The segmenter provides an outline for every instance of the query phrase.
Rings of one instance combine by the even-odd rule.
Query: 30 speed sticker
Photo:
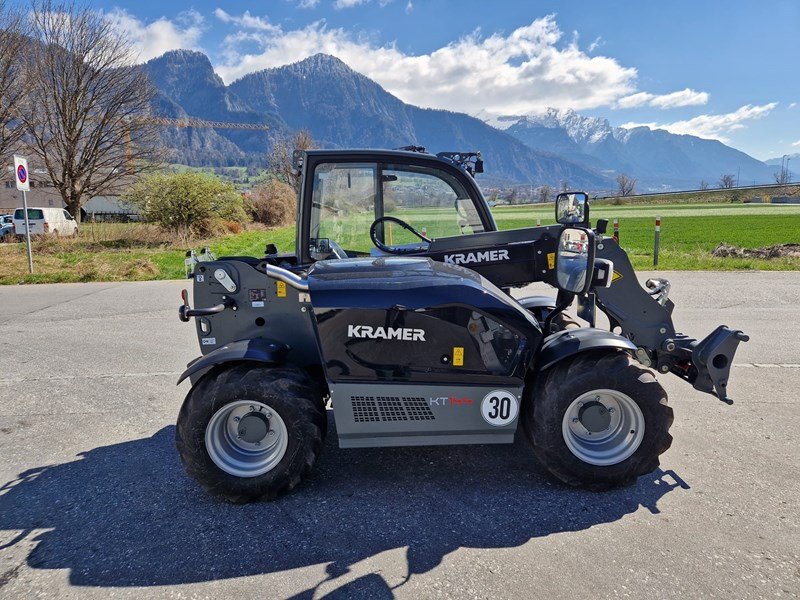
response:
[[[504,390],[496,390],[487,394],[483,399],[481,403],[481,413],[485,421],[491,425],[496,426],[504,426],[512,422],[517,416],[519,409],[519,403],[517,398],[512,394]]]
[[[555,269],[555,260],[556,254],[554,253],[548,253],[547,256],[547,261],[548,269],[551,270]]]

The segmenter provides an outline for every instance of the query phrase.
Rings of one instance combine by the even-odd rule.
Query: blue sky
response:
[[[137,43],[142,60],[176,47],[195,48],[208,54],[218,73],[228,82],[249,72],[298,60],[319,51],[333,53],[407,102],[490,117],[538,112],[549,106],[608,118],[613,125],[645,124],[722,140],[761,159],[800,151],[800,85],[796,70],[800,56],[800,2],[795,0],[748,2],[724,1],[590,1],[533,2],[414,0],[276,0],[254,3],[206,0],[161,2],[122,0],[96,0],[90,4],[104,11]]]

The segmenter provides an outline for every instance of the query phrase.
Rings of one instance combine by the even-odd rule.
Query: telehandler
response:
[[[332,404],[340,448],[466,444],[512,443],[519,422],[543,466],[563,482],[599,490],[627,484],[657,468],[660,456],[671,444],[672,409],[652,370],[673,373],[730,404],[726,386],[737,345],[748,337],[722,325],[701,341],[674,331],[668,281],[650,280],[641,288],[624,250],[605,231],[606,222],[590,228],[588,195],[581,193],[559,194],[555,205],[557,225],[499,231],[474,177],[484,167],[479,153],[443,153],[434,157],[415,147],[409,150],[325,150],[297,153],[296,163],[301,182],[295,252],[282,254],[270,243],[263,257],[223,257],[189,254],[186,274],[193,279],[193,309],[185,289],[179,315],[184,322],[194,318],[202,353],[179,378],[193,382],[178,416],[175,442],[187,472],[209,490],[234,502],[275,498],[295,487],[313,467],[327,429],[327,402]],[[534,296],[514,300],[510,290],[540,280],[558,289],[556,297]],[[584,328],[563,313],[576,300]],[[596,308],[607,315],[611,331],[596,327]]]

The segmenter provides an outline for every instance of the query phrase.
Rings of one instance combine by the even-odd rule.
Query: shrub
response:
[[[155,223],[164,230],[176,234],[184,240],[199,235],[203,235],[211,232],[213,220],[218,219],[240,223],[248,221],[243,199],[233,186],[212,175],[187,172],[183,173],[151,175],[140,180],[124,195],[123,200],[138,208],[144,219]]]
[[[293,188],[282,182],[273,179],[254,188],[248,206],[253,219],[268,226],[275,227],[288,225],[294,222],[297,205],[297,197]]]

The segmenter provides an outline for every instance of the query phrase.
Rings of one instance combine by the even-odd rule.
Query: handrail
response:
[[[288,270],[274,265],[266,264],[266,274],[270,277],[282,281],[298,291],[305,292],[309,292],[308,280]]]

